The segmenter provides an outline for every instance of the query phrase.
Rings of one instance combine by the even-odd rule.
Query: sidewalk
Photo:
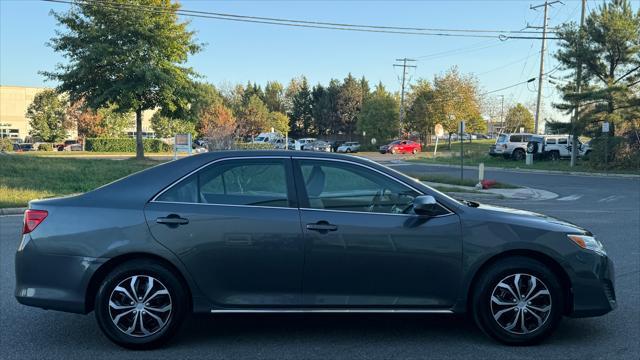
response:
[[[477,195],[482,195],[487,198],[501,198],[523,200],[530,200],[537,201],[554,199],[558,197],[558,194],[545,190],[525,187],[512,189],[488,189],[484,190],[473,187],[456,185],[442,183],[422,182],[425,184],[432,187],[440,187],[455,188],[465,191],[458,193],[453,192],[456,196],[463,197],[467,197]]]

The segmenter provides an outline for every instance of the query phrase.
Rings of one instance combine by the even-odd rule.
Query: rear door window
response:
[[[289,207],[289,189],[286,173],[285,159],[239,159],[237,160],[228,160],[212,164],[186,178],[160,195],[156,200],[168,202],[234,205]]]
[[[556,144],[556,139],[554,138],[550,138],[552,139],[547,139],[547,142],[546,143],[550,145],[552,145]]]
[[[561,138],[559,139],[558,140],[558,144],[567,144],[567,138]]]
[[[520,142],[524,141],[522,139],[522,135],[511,135],[510,140],[510,142]]]

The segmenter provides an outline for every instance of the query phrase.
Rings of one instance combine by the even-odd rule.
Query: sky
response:
[[[380,81],[391,91],[399,91],[401,70],[393,67],[396,58],[415,58],[417,67],[409,71],[409,85],[420,78],[431,80],[455,64],[463,73],[475,73],[483,91],[491,91],[515,84],[537,76],[540,63],[541,40],[509,40],[402,35],[298,28],[198,18],[182,18],[190,21],[190,29],[196,31],[197,41],[205,44],[203,51],[191,57],[188,62],[205,80],[218,86],[252,81],[262,85],[275,79],[286,85],[293,77],[304,75],[313,83],[327,84],[331,78],[343,79],[349,72],[358,77],[365,76],[373,86]],[[532,10],[529,5],[537,5],[543,1],[310,1],[221,1],[189,0],[181,1],[183,9],[303,20],[393,26],[466,29],[519,30],[528,25],[542,25],[542,9]],[[56,64],[65,60],[59,55],[45,44],[55,33],[58,26],[49,11],[65,11],[69,5],[32,0],[0,0],[0,85],[56,86],[47,80],[38,71],[53,70]],[[580,0],[566,0],[549,8],[549,26],[556,26],[567,21],[580,21]],[[489,97],[499,100],[504,95],[506,104],[518,102],[530,104],[535,101],[537,86],[536,82],[493,93]],[[546,82],[543,88],[544,118],[567,119],[551,108],[551,103],[559,101],[555,85]],[[548,52],[545,57],[545,70],[552,70],[557,64],[552,54],[558,49],[554,41],[548,41]],[[587,0],[588,10],[595,9],[601,1]],[[633,7],[637,10],[640,1],[634,1]]]

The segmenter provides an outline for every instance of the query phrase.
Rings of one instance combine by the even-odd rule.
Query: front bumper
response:
[[[15,296],[18,302],[24,305],[75,313],[87,313],[86,298],[87,289],[91,277],[100,266],[105,263],[108,259],[41,253],[28,235],[24,235],[22,243],[15,255],[15,263],[16,285]]]
[[[613,310],[617,307],[614,278],[614,265],[610,258],[601,255],[580,253],[576,257],[576,262],[581,265],[576,270],[575,276],[572,277],[572,309],[567,315],[571,317],[590,317],[603,315]]]

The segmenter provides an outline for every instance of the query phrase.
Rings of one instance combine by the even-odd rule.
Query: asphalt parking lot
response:
[[[541,345],[529,347],[507,347],[489,340],[466,319],[448,316],[387,315],[240,315],[208,316],[189,319],[182,332],[169,347],[146,353],[126,351],[110,343],[100,332],[92,314],[86,316],[48,311],[18,305],[13,296],[14,284],[13,256],[20,238],[21,216],[0,216],[0,359],[58,358],[63,359],[227,358],[256,359],[318,358],[379,359],[440,358],[543,359],[638,359],[640,350],[640,179],[519,173],[510,171],[490,171],[486,178],[557,192],[559,198],[543,201],[497,200],[487,201],[495,204],[535,211],[562,218],[582,226],[598,235],[616,266],[616,288],[619,305],[615,311],[599,318],[579,319],[564,319],[554,336]],[[403,171],[427,171],[459,175],[458,169],[399,163],[396,168]],[[470,169],[464,176],[475,176]]]

